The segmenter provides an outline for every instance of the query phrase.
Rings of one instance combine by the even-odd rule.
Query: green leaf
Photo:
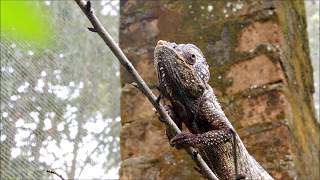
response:
[[[47,45],[51,44],[52,38],[49,37],[54,33],[50,25],[49,20],[49,11],[44,9],[48,7],[41,6],[39,2],[35,1],[1,0],[1,36],[5,36],[9,38],[25,41],[27,41],[32,44],[37,45]]]

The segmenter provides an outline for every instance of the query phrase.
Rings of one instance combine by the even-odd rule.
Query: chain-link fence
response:
[[[1,135],[1,169],[1,179],[57,179],[58,177],[46,172],[47,169],[53,169],[65,178],[72,179],[110,179],[118,177],[119,159],[119,132],[120,128],[119,107],[120,86],[119,73],[119,65],[117,61],[103,42],[97,35],[87,30],[90,24],[80,10],[76,3],[70,0],[61,1],[29,1],[36,6],[40,6],[42,10],[50,12],[50,28],[52,32],[51,40],[54,45],[46,47],[37,47],[26,41],[9,38],[1,32],[1,121],[0,125]],[[93,6],[103,23],[116,40],[118,36],[119,12],[119,1],[93,1]]]

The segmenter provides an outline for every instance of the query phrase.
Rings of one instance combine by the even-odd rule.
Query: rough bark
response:
[[[160,39],[182,43],[193,43],[201,48],[211,68],[211,86],[215,88],[219,99],[228,117],[232,122],[248,150],[275,179],[315,179],[319,177],[319,127],[315,118],[312,95],[314,91],[313,86],[312,71],[307,43],[305,13],[303,1],[233,1],[229,2],[213,1],[148,1],[132,0],[130,1],[121,1],[121,12],[120,45],[139,72],[142,76],[156,92],[157,79],[153,68],[153,52],[156,42]],[[121,100],[121,116],[122,120],[121,141],[121,179],[191,179],[200,178],[199,174],[193,169],[194,165],[190,158],[182,151],[176,150],[170,147],[164,133],[164,126],[157,119],[148,100],[137,90],[125,84],[133,81],[126,71],[122,71],[121,75],[123,88]]]

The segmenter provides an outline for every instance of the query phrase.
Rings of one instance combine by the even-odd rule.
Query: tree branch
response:
[[[46,170],[46,172],[53,174],[57,176],[62,180],[65,180],[62,175],[58,174],[55,170]]]
[[[118,46],[109,33],[105,30],[103,26],[94,13],[93,8],[92,10],[90,1],[87,2],[83,0],[74,0],[82,10],[89,20],[93,26],[93,28],[90,28],[90,31],[95,32],[99,35],[115,55],[119,61],[132,76],[134,80],[137,84],[139,88],[142,92],[148,99],[159,113],[163,120],[177,133],[181,133],[180,129],[176,125],[170,117],[166,112],[164,108],[161,104],[157,102],[157,97],[153,94],[151,90],[144,81],[130,62],[122,51]],[[201,169],[203,174],[209,179],[215,180],[219,180],[218,179],[196,150],[191,147],[186,147],[185,149],[192,158]]]

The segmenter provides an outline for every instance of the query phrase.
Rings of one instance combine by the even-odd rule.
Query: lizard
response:
[[[154,51],[154,63],[159,82],[160,96],[171,103],[165,106],[168,113],[179,128],[182,130],[182,124],[185,124],[189,132],[183,132],[175,135],[168,126],[166,130],[169,139],[170,145],[179,149],[186,146],[191,146],[197,149],[212,171],[222,180],[243,179],[266,180],[273,179],[251,155],[249,154],[240,138],[224,113],[216,97],[213,89],[209,84],[209,67],[203,54],[199,48],[192,44],[179,44],[168,42],[163,40],[159,40]]]

